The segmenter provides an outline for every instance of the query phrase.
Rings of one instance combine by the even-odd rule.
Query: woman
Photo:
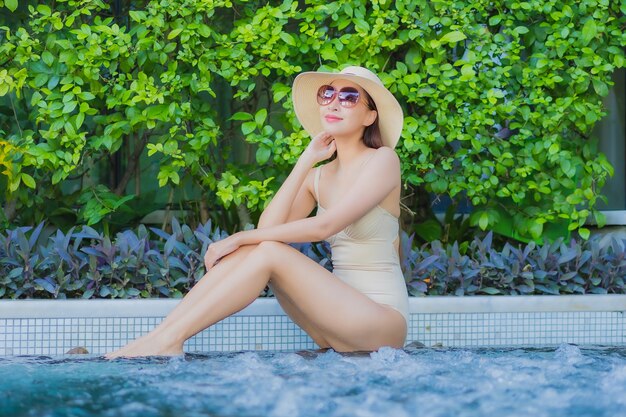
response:
[[[180,355],[184,341],[202,330],[242,309],[255,300],[262,289],[269,283],[280,304],[293,321],[306,331],[321,348],[331,348],[337,351],[372,351],[384,346],[403,347],[406,338],[408,321],[408,296],[399,263],[398,221],[401,186],[399,158],[393,150],[402,130],[403,117],[400,105],[374,73],[362,67],[348,67],[338,73],[309,72],[298,75],[293,86],[293,102],[297,117],[313,138],[288,177],[261,216],[257,229],[239,232],[209,246],[205,258],[207,273],[164,320],[151,332],[117,351],[107,354],[107,358],[158,355]],[[291,242],[309,242],[323,240],[330,241],[334,268],[332,273],[286,243]],[[313,168],[318,162],[329,159],[336,151],[336,158],[321,167]],[[317,204],[316,217],[307,217]]]

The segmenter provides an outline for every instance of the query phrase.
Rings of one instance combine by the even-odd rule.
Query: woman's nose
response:
[[[332,100],[328,105],[329,109],[335,111],[338,109],[339,105],[339,100],[338,95],[335,95]]]

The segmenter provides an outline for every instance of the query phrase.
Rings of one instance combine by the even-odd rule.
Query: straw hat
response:
[[[398,141],[403,127],[403,114],[401,106],[392,94],[375,74],[366,68],[355,66],[349,66],[338,73],[320,72],[305,72],[298,75],[294,81],[292,89],[292,97],[296,115],[305,130],[313,137],[322,131],[322,126],[316,96],[319,87],[339,79],[346,80],[356,83],[367,92],[375,103],[378,114],[378,121],[383,144],[393,149]]]

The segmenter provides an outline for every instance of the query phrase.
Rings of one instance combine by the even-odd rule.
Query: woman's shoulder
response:
[[[371,151],[371,155],[367,157],[367,161],[382,165],[388,167],[400,166],[400,161],[399,157],[393,148],[385,146],[380,147]]]
[[[398,156],[395,150],[387,146],[382,146],[373,150],[378,154],[385,155],[388,157],[393,157],[398,158]]]

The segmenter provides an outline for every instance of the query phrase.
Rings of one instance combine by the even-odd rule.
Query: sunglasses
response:
[[[345,87],[338,90],[334,87],[330,85],[323,85],[318,89],[317,96],[317,101],[320,106],[328,106],[337,96],[341,107],[350,108],[356,106],[360,100],[361,94],[356,88],[350,87]]]

